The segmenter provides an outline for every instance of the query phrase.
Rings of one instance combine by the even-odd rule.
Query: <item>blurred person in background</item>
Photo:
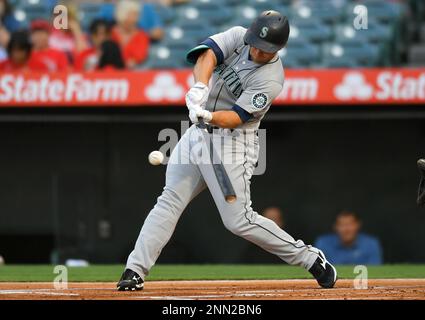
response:
[[[98,70],[109,71],[125,69],[125,63],[121,53],[121,49],[115,42],[110,40],[107,40],[102,43],[101,48],[101,53],[99,61],[97,68]]]
[[[16,31],[20,28],[20,23],[16,19],[13,14],[13,10],[8,0],[0,0],[0,47],[6,47],[10,39],[10,33]]]
[[[379,241],[374,237],[360,232],[361,226],[361,222],[357,214],[351,211],[344,210],[337,215],[334,226],[335,233],[321,236],[316,241],[315,246],[323,251],[331,262],[335,264],[346,264],[357,265],[361,264],[368,265],[377,265],[382,264],[382,250]]]
[[[160,17],[157,13],[153,4],[151,3],[147,3],[144,1],[140,1],[133,0],[137,2],[140,6],[139,12],[137,20],[137,26],[141,29],[147,33],[152,41],[158,41],[162,39],[164,35],[163,25],[162,21]],[[126,0],[107,0],[102,4],[101,9],[98,17],[114,23],[114,13],[116,10],[116,6],[122,1],[128,1]]]
[[[75,69],[79,71],[112,70],[125,69],[125,64],[120,47],[116,42],[111,40],[111,25],[108,21],[101,19],[96,19],[91,24],[89,28],[90,32],[90,47],[80,53],[75,60]]]
[[[96,19],[92,21],[89,27],[89,38],[90,46],[85,50],[84,50],[77,55],[75,61],[75,69],[79,71],[91,71],[97,69],[101,52],[101,47],[103,42],[110,40],[111,36],[111,25],[108,21],[101,19]]]
[[[270,254],[266,251],[251,243],[246,243],[246,248],[243,249],[241,254],[240,261],[236,261],[234,262],[253,263],[255,264],[258,263],[268,264],[273,263],[277,263],[281,264],[282,260],[276,256]],[[282,229],[285,227],[285,223],[282,211],[281,209],[275,206],[271,206],[265,208],[261,213],[261,215],[273,221]]]
[[[30,31],[31,29],[32,54],[33,57],[45,64],[47,69],[52,72],[59,71],[69,71],[70,67],[69,66],[68,59],[65,53],[61,51],[49,47],[49,38],[51,30],[51,24],[46,20],[34,20],[31,24]]]
[[[0,62],[1,62],[7,59],[7,53],[5,48],[1,46],[0,47]]]
[[[149,41],[149,36],[142,30],[138,26],[138,19],[140,12],[140,4],[131,0],[122,0],[117,4],[115,15],[117,23],[112,29],[111,38],[113,40],[120,46],[125,61],[126,67],[131,69],[135,67],[146,59],[148,55],[150,42]]]
[[[66,53],[68,57],[69,62],[73,64],[75,57],[81,52],[88,48],[88,41],[86,36],[82,30],[78,18],[77,7],[70,1],[63,1],[58,4],[63,5],[68,9],[68,29],[59,29],[53,28],[49,38],[49,46],[54,49],[62,51]]]
[[[263,216],[273,221],[282,229],[283,229],[285,225],[284,223],[283,214],[281,210],[277,207],[271,206],[273,207],[267,207],[262,213]]]
[[[158,4],[164,6],[169,6],[183,4],[188,3],[192,0],[146,0],[146,2],[151,3]]]
[[[32,49],[32,45],[28,33],[25,31],[16,31],[11,34],[9,42],[7,46],[8,59],[0,62],[0,71],[4,72],[27,71],[40,71],[44,72],[48,71],[45,65],[40,61],[31,55]]]

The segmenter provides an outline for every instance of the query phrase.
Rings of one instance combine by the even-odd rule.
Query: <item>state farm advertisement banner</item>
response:
[[[57,106],[158,106],[167,106],[184,105],[184,96],[186,92],[193,83],[192,70],[171,70],[167,71],[130,71],[79,73],[53,73],[45,74],[23,73],[6,73],[0,74],[0,107],[14,107],[25,106],[34,107]],[[289,70],[285,71],[285,83],[282,91],[275,101],[274,106],[280,106],[330,104],[334,105],[357,104],[425,104],[425,68],[410,69],[404,68],[383,69]]]

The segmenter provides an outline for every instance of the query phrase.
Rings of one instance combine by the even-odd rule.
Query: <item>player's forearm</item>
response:
[[[197,82],[201,82],[208,86],[209,81],[212,75],[212,74],[217,62],[214,52],[210,49],[208,49],[199,56],[196,63],[193,71],[195,80],[195,84]]]
[[[212,120],[208,122],[212,125],[219,126],[217,127],[232,129],[237,127],[241,125],[242,121],[238,114],[231,110],[227,110],[229,111],[220,111],[212,112]]]

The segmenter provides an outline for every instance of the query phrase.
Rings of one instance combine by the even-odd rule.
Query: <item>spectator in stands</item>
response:
[[[5,49],[5,47],[4,49],[1,45],[0,48],[0,62],[1,62],[7,59],[7,53]]]
[[[155,3],[159,4],[163,6],[169,6],[183,4],[190,2],[192,0],[148,0],[147,2]]]
[[[49,46],[54,49],[62,51],[66,53],[70,62],[73,63],[76,55],[83,51],[87,49],[88,45],[88,41],[86,36],[82,30],[78,20],[77,7],[69,1],[65,1],[60,3],[66,7],[68,11],[68,29],[53,29],[50,35],[49,42]]]
[[[262,215],[267,218],[275,222],[279,227],[283,229],[284,227],[284,221],[282,211],[277,207],[268,207],[263,211]]]
[[[69,71],[69,65],[67,57],[65,53],[61,51],[49,47],[49,37],[51,29],[51,26],[49,22],[45,20],[34,20],[31,24],[31,40],[33,48],[32,49],[32,56],[46,65],[46,68],[50,71]]]
[[[81,52],[76,56],[75,63],[75,69],[81,71],[91,71],[96,69],[98,65],[101,50],[101,46],[103,42],[110,39],[111,35],[111,24],[105,20],[101,19],[96,19],[89,25],[89,34],[90,46],[85,50]]]
[[[122,56],[120,47],[113,41],[107,40],[102,43],[101,48],[101,53],[98,66],[98,70],[102,70],[107,71],[113,70],[124,69],[125,68],[125,64],[124,60]]]
[[[152,41],[157,41],[162,39],[164,35],[163,25],[160,17],[157,13],[153,4],[139,1],[141,2],[141,6],[138,17],[138,27],[145,31],[149,36]],[[100,18],[113,22],[116,3],[119,4],[120,1],[114,0],[109,0],[104,3],[103,2],[99,15]]]
[[[32,46],[28,33],[25,31],[16,31],[11,34],[9,42],[7,46],[8,59],[0,62],[0,71],[6,72],[23,71],[48,71],[45,65],[40,61],[35,58],[31,56]]]
[[[350,264],[357,265],[361,264],[370,265],[377,265],[382,264],[382,250],[379,241],[373,237],[360,232],[361,222],[355,212],[344,210],[337,215],[334,227],[335,229],[335,234],[323,235],[316,240],[315,246],[323,251],[331,263],[336,264]]]
[[[238,261],[234,262],[251,263],[255,263],[272,264],[277,263],[281,264],[282,260],[276,256],[267,252],[256,245],[248,242],[242,250]],[[285,225],[283,214],[280,208],[273,206],[264,209],[261,213],[263,216],[271,220],[276,223],[279,227],[283,229]]]
[[[19,30],[20,24],[13,15],[13,11],[11,6],[8,0],[0,0],[0,47],[6,47],[9,41],[10,37],[10,33]]]
[[[111,40],[111,25],[107,20],[97,19],[91,23],[89,28],[90,32],[90,39],[91,47],[78,54],[75,61],[75,69],[79,71],[85,71],[119,69],[125,68],[125,64],[122,55],[121,50],[117,43]]]
[[[111,38],[118,43],[121,49],[127,68],[133,68],[144,61],[147,57],[149,49],[149,38],[147,34],[137,26],[138,18],[140,11],[140,5],[136,2],[129,0],[122,0],[117,5],[115,14],[117,23],[112,30]]]

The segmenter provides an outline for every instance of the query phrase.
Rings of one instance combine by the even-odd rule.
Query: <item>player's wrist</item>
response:
[[[198,88],[204,90],[208,90],[208,85],[202,81],[197,81],[193,86],[192,88]]]
[[[207,110],[202,110],[202,117],[206,123],[207,122],[210,123],[212,121],[213,117],[213,113]]]

